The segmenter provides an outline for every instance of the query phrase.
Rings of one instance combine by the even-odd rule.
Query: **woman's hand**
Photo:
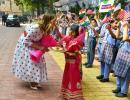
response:
[[[33,43],[29,46],[32,48],[38,49],[39,50],[43,50],[45,48],[43,46],[38,43],[35,43],[31,42]]]
[[[39,46],[39,50],[43,51],[44,52],[48,52],[49,50],[47,47]]]

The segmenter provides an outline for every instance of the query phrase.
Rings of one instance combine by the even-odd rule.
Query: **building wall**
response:
[[[19,7],[19,6],[16,5],[14,1],[14,0],[4,0],[0,0],[1,3],[0,8],[0,12],[10,13],[14,13],[20,15],[22,14],[22,12]],[[10,2],[10,1],[11,1],[11,5]]]

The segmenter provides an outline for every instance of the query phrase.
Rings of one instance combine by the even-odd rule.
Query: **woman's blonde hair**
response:
[[[54,19],[54,15],[46,14],[45,14],[42,19],[38,22],[40,29],[42,32],[49,33],[51,29],[51,20]]]

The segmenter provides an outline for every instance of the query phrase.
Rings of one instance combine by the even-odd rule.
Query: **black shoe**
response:
[[[127,94],[124,94],[119,92],[119,93],[114,96],[118,97],[127,97]]]
[[[103,79],[104,75],[100,75],[95,78],[99,79]]]
[[[111,91],[114,93],[118,93],[122,90],[120,89],[116,89]]]
[[[100,82],[109,82],[109,78],[105,79],[100,79]]]
[[[88,68],[92,68],[92,65],[88,64],[86,64],[88,65],[84,67]]]
[[[88,63],[84,63],[83,65],[87,66]]]
[[[114,73],[114,71],[112,70],[110,70],[110,73]]]

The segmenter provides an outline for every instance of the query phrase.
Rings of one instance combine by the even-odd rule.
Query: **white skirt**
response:
[[[44,57],[43,57],[38,61],[40,62],[35,63],[30,60],[30,58],[29,54],[30,50],[34,50],[33,49],[24,45],[23,46],[23,41],[24,37],[22,35],[18,41],[17,46],[16,46],[14,55],[12,65],[12,71],[15,76],[20,79],[28,82],[36,82],[38,83],[47,81],[47,72],[46,65]]]

